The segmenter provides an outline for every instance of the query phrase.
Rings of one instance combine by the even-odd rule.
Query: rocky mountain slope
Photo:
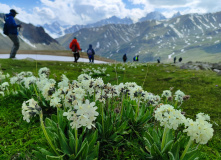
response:
[[[140,54],[140,60],[144,62],[149,61],[155,61],[159,56],[162,61],[169,62],[176,56],[178,57],[182,56],[184,61],[192,60],[207,61],[213,61],[211,62],[221,61],[221,11],[216,13],[210,13],[202,15],[196,14],[181,15],[177,17],[167,20],[155,21],[157,20],[146,21],[128,25],[126,24],[111,24],[100,27],[82,29],[74,33],[68,34],[57,39],[59,43],[68,49],[68,46],[73,37],[77,37],[83,49],[87,49],[89,44],[93,45],[97,54],[105,57],[109,57],[113,59],[120,60],[122,59],[123,54],[127,53],[129,59],[130,61],[135,54]]]
[[[63,50],[64,48],[54,39],[47,34],[42,27],[37,27],[31,24],[27,24],[20,21],[16,19],[16,23],[19,24],[23,25],[22,26],[21,30],[19,31],[20,47],[21,50]],[[11,41],[8,37],[3,34],[4,15],[5,14],[0,14],[0,49],[3,50],[10,50],[12,46],[12,42]]]

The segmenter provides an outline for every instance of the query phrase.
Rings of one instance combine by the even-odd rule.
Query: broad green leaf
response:
[[[172,140],[168,142],[165,146],[162,151],[162,153],[166,153],[170,150],[172,146],[174,141]]]
[[[69,139],[69,144],[71,152],[72,153],[76,152],[75,151],[75,138],[71,131],[69,130],[68,129]]]
[[[63,153],[70,154],[71,154],[71,150],[68,144],[68,142],[67,138],[66,138],[64,133],[63,132],[59,126],[58,128],[58,132],[60,145],[63,152]]]
[[[169,152],[168,151],[169,159],[170,160],[177,160],[179,159],[175,159],[173,153]]]
[[[193,160],[199,157],[200,155],[199,151],[197,150],[199,149],[194,149],[196,150],[193,150],[189,152],[187,152],[183,159],[184,160]]]

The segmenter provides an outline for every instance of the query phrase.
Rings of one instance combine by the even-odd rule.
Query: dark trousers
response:
[[[80,56],[79,52],[73,52],[75,60],[73,61],[76,62],[77,62],[80,57]]]
[[[94,63],[94,56],[88,56],[89,58],[89,62]]]
[[[17,52],[19,48],[19,39],[17,35],[15,35],[9,34],[8,36],[11,40],[13,42],[13,46],[10,53],[10,58],[15,58]]]

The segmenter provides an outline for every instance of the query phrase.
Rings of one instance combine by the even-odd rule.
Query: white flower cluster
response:
[[[170,129],[172,129],[176,130],[180,124],[182,124],[185,118],[181,113],[181,111],[179,110],[175,110],[174,107],[168,104],[164,105],[161,105],[159,109],[158,107],[157,110],[155,112],[155,116],[156,120],[160,121],[160,125],[166,127]]]
[[[107,69],[106,67],[101,68],[101,67],[96,68],[98,69],[92,68],[88,68],[82,69],[82,72],[91,76],[96,75],[101,75],[105,74],[105,73]]]
[[[183,102],[183,99],[185,95],[182,91],[178,90],[175,92],[175,100],[181,103]]]
[[[1,70],[0,72],[0,82],[4,80],[4,79],[9,77],[11,76],[7,73],[5,76]]]
[[[191,119],[186,119],[185,125],[186,129],[184,129],[184,132],[187,132],[187,135],[190,136],[191,139],[196,141],[196,143],[203,144],[205,144],[212,138],[214,130],[213,131],[212,125],[207,121],[210,121],[210,117],[209,116],[204,114],[205,113],[200,113],[196,115],[196,121],[194,121]]]
[[[23,120],[25,120],[29,123],[30,122],[30,118],[40,113],[41,109],[41,108],[34,99],[29,99],[28,101],[24,101],[22,105],[22,110]]]
[[[172,92],[169,90],[164,90],[161,96],[162,97],[164,97],[168,98],[172,96]]]
[[[50,72],[50,70],[46,67],[42,67],[44,68],[39,69],[38,75],[41,77],[43,75],[49,76]]]
[[[0,87],[0,91],[4,91],[8,88],[9,84],[8,82],[5,82],[1,84]]]
[[[100,114],[96,111],[97,107],[93,105],[95,105],[95,102],[90,103],[89,100],[86,100],[84,104],[80,103],[74,106],[74,108],[69,110],[68,112],[64,112],[63,115],[63,116],[67,116],[67,119],[72,122],[70,124],[73,129],[76,128],[76,129],[81,127],[84,126],[90,129],[93,127],[95,127],[93,123],[96,119],[96,117]]]
[[[160,121],[160,125],[168,128],[176,130],[179,125],[184,124],[185,126],[185,130],[184,128],[183,132],[187,132],[187,135],[190,136],[191,140],[195,140],[197,144],[198,143],[201,144],[205,144],[212,138],[214,130],[213,130],[212,126],[213,125],[208,122],[210,119],[210,117],[209,116],[202,113],[197,114],[197,118],[196,121],[193,121],[193,120],[182,115],[180,110],[175,110],[173,106],[166,104],[167,105],[162,105],[158,108],[157,108],[155,112],[155,116],[156,120]]]

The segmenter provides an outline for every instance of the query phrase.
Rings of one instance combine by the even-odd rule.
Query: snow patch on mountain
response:
[[[33,44],[27,39],[20,35],[19,36],[25,43],[34,48],[38,48]]]

